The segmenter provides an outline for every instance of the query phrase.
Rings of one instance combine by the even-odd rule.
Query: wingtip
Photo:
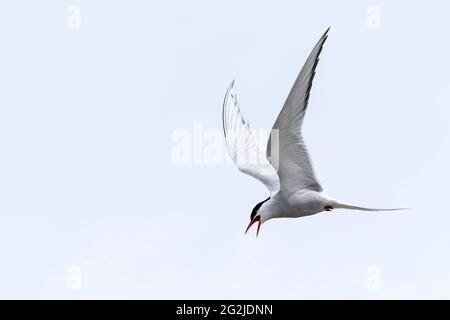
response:
[[[227,90],[224,103],[225,103],[226,99],[232,91],[234,86],[235,80],[233,79],[229,85]]]
[[[328,33],[331,27],[332,26],[329,26],[324,33],[322,37],[323,38],[327,39],[326,38],[328,37]]]

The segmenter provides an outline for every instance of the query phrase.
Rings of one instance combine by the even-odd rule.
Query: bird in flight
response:
[[[267,144],[266,153],[262,153],[258,147],[256,139],[249,124],[242,115],[233,89],[234,81],[230,84],[224,99],[222,116],[225,139],[229,155],[240,171],[254,177],[265,185],[270,190],[270,196],[256,205],[251,212],[250,222],[245,232],[249,230],[252,225],[258,222],[257,235],[262,224],[272,218],[294,218],[312,215],[324,211],[329,211],[340,208],[356,210],[373,211],[384,211],[401,210],[406,208],[386,209],[379,209],[362,207],[343,203],[326,195],[314,172],[311,160],[302,136],[302,126],[309,99],[312,84],[321,51],[328,35],[329,27],[319,40],[308,57],[295,82],[273,127]]]

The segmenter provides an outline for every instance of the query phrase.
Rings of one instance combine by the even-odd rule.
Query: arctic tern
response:
[[[243,118],[233,89],[234,81],[230,84],[224,99],[222,116],[225,139],[229,155],[237,166],[239,170],[255,178],[264,184],[270,190],[270,196],[257,204],[251,212],[250,221],[245,233],[249,230],[252,225],[258,222],[257,235],[262,224],[272,218],[294,218],[308,216],[324,211],[330,211],[338,208],[369,211],[381,211],[402,210],[407,208],[385,209],[379,209],[362,207],[341,202],[326,195],[314,172],[311,160],[302,136],[302,126],[309,99],[312,84],[321,51],[328,35],[328,28],[313,49],[301,70],[274,124],[267,146],[265,155],[259,150],[256,139],[247,121]],[[277,141],[271,141],[275,137]]]

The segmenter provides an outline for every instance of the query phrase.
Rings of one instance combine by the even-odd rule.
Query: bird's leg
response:
[[[331,205],[327,205],[324,207],[324,211],[332,211],[334,209]]]

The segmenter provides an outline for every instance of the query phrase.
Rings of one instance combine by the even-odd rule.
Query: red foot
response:
[[[334,209],[331,205],[327,205],[324,207],[324,211],[332,211]]]

